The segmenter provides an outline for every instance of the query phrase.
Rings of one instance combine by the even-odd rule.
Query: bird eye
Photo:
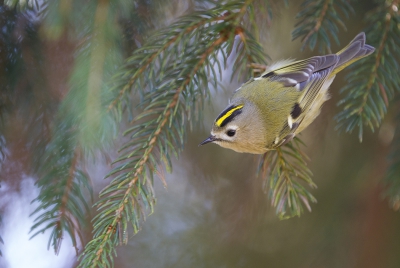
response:
[[[229,130],[225,133],[230,137],[233,137],[236,133],[236,131],[234,130]]]

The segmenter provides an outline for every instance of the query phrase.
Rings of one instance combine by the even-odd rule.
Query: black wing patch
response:
[[[293,119],[297,119],[300,115],[302,113],[302,109],[299,104],[300,103],[295,103],[295,104],[292,109],[291,113],[290,113]]]
[[[273,143],[273,147],[276,148],[290,141],[294,136],[295,131],[299,127],[303,120],[306,115],[306,111],[310,109],[314,101],[329,75],[335,67],[335,64],[329,68],[324,69],[314,73],[305,81],[300,83],[303,88],[305,91],[301,98],[294,105],[289,115],[288,114],[288,119],[284,124],[282,129],[276,139]],[[304,84],[303,87],[301,84]]]

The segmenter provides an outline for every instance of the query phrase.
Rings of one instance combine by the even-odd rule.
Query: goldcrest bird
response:
[[[375,48],[365,43],[365,35],[362,31],[346,47],[337,53],[323,56],[317,56],[298,61],[281,61],[271,65],[266,70],[260,77],[252,78],[236,90],[227,108],[220,113],[213,123],[211,135],[200,144],[214,143],[238,152],[261,154],[290,142],[294,137],[312,123],[319,114],[322,104],[330,98],[328,89],[337,73],[354,62],[373,53]]]

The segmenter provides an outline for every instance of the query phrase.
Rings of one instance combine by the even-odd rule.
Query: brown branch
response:
[[[247,9],[247,7],[255,0],[247,0],[243,5],[239,12],[237,13],[241,16],[243,16]]]
[[[62,230],[61,222],[62,222],[64,218],[67,218],[67,204],[72,189],[73,183],[75,176],[74,176],[76,169],[79,157],[80,157],[80,149],[78,146],[75,150],[74,155],[71,162],[71,165],[69,170],[67,182],[64,191],[63,195],[61,199],[61,204],[59,210],[59,217],[56,224],[56,229]],[[75,250],[78,255],[78,249],[76,244],[74,242],[74,246]],[[60,246],[59,244],[56,248],[56,253],[57,255],[60,248]],[[61,234],[58,238],[60,243],[61,243],[62,236]]]
[[[215,40],[211,46],[203,53],[198,62],[186,79],[179,88],[178,87],[171,101],[164,110],[164,112],[159,116],[164,118],[159,124],[148,144],[143,156],[136,166],[136,170],[131,179],[126,190],[123,198],[121,199],[120,206],[116,211],[116,216],[104,235],[100,247],[96,253],[96,257],[92,263],[92,267],[95,267],[100,260],[105,245],[117,224],[119,223],[126,204],[132,191],[133,186],[138,182],[139,176],[143,173],[145,164],[146,164],[152,152],[156,147],[156,142],[158,137],[168,121],[171,115],[171,111],[175,107],[179,100],[179,96],[190,82],[193,76],[204,63],[206,59],[213,50],[224,42],[229,39],[229,35],[221,34],[219,38]],[[221,16],[210,20],[205,20],[188,28],[170,40],[159,50],[147,59],[146,63],[136,72],[125,86],[121,90],[118,97],[110,104],[108,111],[111,109],[127,90],[131,87],[138,77],[156,57],[171,45],[182,35],[187,33],[204,24],[219,20],[236,17],[239,15],[243,17],[248,5],[254,0],[247,0],[238,13],[231,15],[228,11]]]
[[[230,12],[226,12],[222,15],[214,18],[206,19],[194,25],[189,27],[172,38],[158,50],[150,56],[142,66],[135,73],[130,79],[126,85],[121,89],[117,97],[108,107],[107,111],[109,112],[117,103],[122,97],[128,89],[132,87],[135,82],[138,78],[154,60],[154,59],[164,51],[171,45],[180,37],[184,35],[189,33],[195,29],[205,24],[217,21],[231,19],[235,17],[239,18],[245,13],[247,8],[254,0],[247,0],[239,11],[239,12],[235,14],[231,14]]]
[[[361,115],[367,102],[369,94],[378,75],[378,68],[379,68],[382,56],[390,28],[391,19],[393,10],[390,5],[389,10],[389,11],[386,15],[385,27],[382,36],[379,46],[375,55],[375,63],[371,71],[371,74],[369,78],[365,92],[363,96],[363,100],[361,104],[359,109],[357,111],[358,115]]]
[[[247,47],[247,43],[246,38],[244,35],[243,31],[241,27],[237,27],[235,31],[236,34],[239,35],[239,36],[241,40],[244,45],[245,46]],[[249,54],[247,53],[247,60],[250,62],[253,62],[253,58],[252,58],[251,54]],[[247,51],[247,50],[246,48],[246,53]]]
[[[133,186],[136,184],[139,179],[139,176],[143,173],[145,164],[146,164],[152,152],[156,147],[156,142],[161,132],[165,126],[169,119],[172,113],[171,112],[179,101],[179,96],[190,82],[193,76],[204,63],[206,59],[213,50],[227,40],[227,36],[221,36],[214,41],[212,45],[202,54],[198,62],[194,67],[192,71],[187,77],[180,87],[176,89],[176,91],[170,103],[166,107],[161,115],[160,115],[163,119],[159,124],[152,137],[148,143],[147,148],[143,155],[141,159],[136,166],[136,170],[131,179],[125,192],[124,196],[121,201],[119,207],[116,211],[116,216],[112,223],[109,225],[113,226],[107,230],[102,241],[100,248],[96,253],[97,258],[93,262],[93,268],[100,259],[101,254],[102,254],[105,242],[109,239],[113,229],[120,221],[123,212],[128,199],[132,191]]]
[[[325,16],[329,6],[329,3],[333,0],[325,0],[325,2],[320,14],[313,29],[302,39],[303,44],[304,43],[306,43],[309,38],[315,33],[318,32],[322,24],[322,22]]]
[[[87,110],[88,122],[92,122],[97,123],[99,116],[98,112],[99,108],[99,92],[101,85],[101,79],[98,78],[102,76],[105,56],[106,47],[104,45],[104,26],[109,7],[109,2],[106,0],[102,0],[98,2],[96,10],[94,24],[94,40],[98,45],[93,49],[90,61],[90,70],[88,80],[88,96],[86,104]],[[80,154],[80,147],[77,146],[74,153],[71,164],[66,185],[63,194],[59,211],[59,218],[56,224],[57,229],[61,230],[61,233],[58,238],[61,244],[62,233],[62,227],[61,223],[63,219],[68,218],[67,205],[71,193],[77,165]],[[78,249],[76,244],[73,240],[75,250],[78,256]],[[56,247],[59,251],[60,244]],[[91,98],[90,96],[96,96]]]
[[[379,82],[378,84],[383,98],[384,102],[387,108],[389,106],[389,102],[388,97],[385,90],[383,85],[381,85],[383,84]]]
[[[153,53],[139,69],[134,74],[130,79],[126,85],[120,90],[118,95],[116,99],[108,106],[108,112],[113,108],[122,97],[128,89],[132,87],[135,82],[138,78],[154,60],[158,56],[176,41],[180,37],[191,32],[195,29],[203,25],[217,21],[224,20],[232,16],[228,13],[226,13],[221,16],[209,19],[206,19],[198,23],[187,28],[172,38],[166,43],[158,50]]]

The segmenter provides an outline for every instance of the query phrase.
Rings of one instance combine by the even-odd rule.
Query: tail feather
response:
[[[375,48],[369,45],[365,44],[366,37],[364,32],[361,32],[344,48],[337,53],[338,57],[339,55],[339,60],[332,74],[333,75],[337,73],[345,68],[354,62],[360,59],[369,55],[374,52]]]

